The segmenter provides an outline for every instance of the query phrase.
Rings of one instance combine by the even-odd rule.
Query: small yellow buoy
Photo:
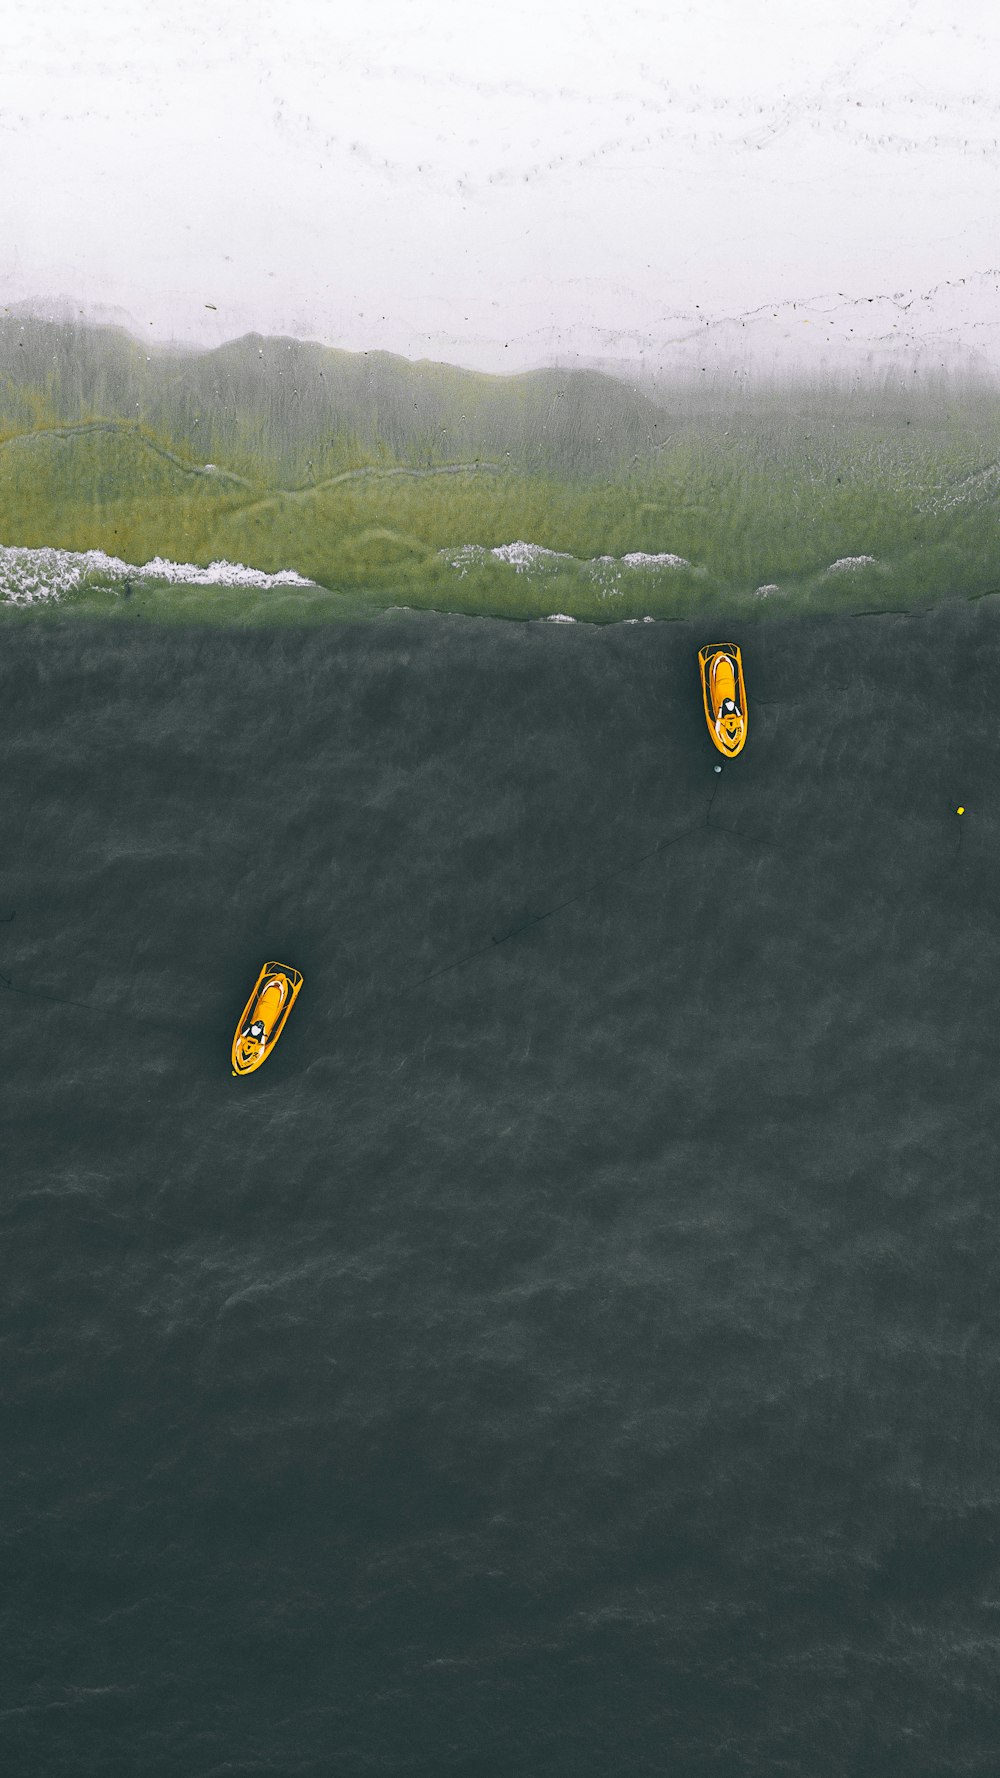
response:
[[[957,815],[960,816],[964,814],[965,810],[964,806],[959,806],[956,810]]]

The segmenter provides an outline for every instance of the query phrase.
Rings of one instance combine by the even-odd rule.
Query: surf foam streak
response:
[[[521,540],[494,547],[470,544],[439,552],[440,556],[464,578],[471,570],[496,561],[512,567],[516,573],[545,574],[555,572],[562,564],[571,564],[599,583],[603,591],[615,592],[622,577],[640,571],[688,568],[692,565],[686,558],[671,552],[652,553],[640,551],[630,552],[620,558],[609,555],[588,559],[576,558],[571,554]]]
[[[242,564],[219,560],[204,568],[157,557],[142,565],[131,564],[100,550],[76,552],[53,548],[34,549],[18,546],[0,546],[0,602],[23,605],[55,601],[87,584],[115,583],[157,581],[200,586],[233,586],[269,589],[279,586],[310,586],[314,583],[287,569],[271,575]]]

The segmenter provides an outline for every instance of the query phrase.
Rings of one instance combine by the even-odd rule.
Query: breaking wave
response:
[[[142,565],[131,564],[100,550],[76,552],[55,548],[33,548],[0,545],[0,603],[27,605],[54,601],[85,586],[106,586],[117,592],[134,582],[164,581],[186,585],[254,587],[264,589],[290,585],[307,586],[315,584],[289,569],[271,575],[237,562],[214,561],[206,568],[156,557]]]
[[[610,593],[620,590],[623,582],[642,570],[655,572],[666,569],[689,569],[693,566],[686,558],[671,552],[652,553],[640,551],[630,552],[620,557],[608,555],[585,559],[522,540],[494,547],[471,544],[439,552],[440,557],[463,577],[473,570],[495,562],[509,566],[518,574],[544,575],[568,566],[576,569],[597,583],[603,592]]]
[[[829,565],[825,572],[829,574],[836,573],[849,572],[864,567],[875,566],[876,558],[871,555],[864,554],[856,556],[839,558]]]

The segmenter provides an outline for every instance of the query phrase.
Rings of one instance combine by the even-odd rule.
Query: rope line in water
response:
[[[628,873],[706,828],[779,852],[788,850],[776,841],[712,820],[712,811],[722,778],[716,780],[708,799],[703,820],[693,822],[676,833],[663,836],[647,849],[591,880],[573,894],[520,922],[411,982],[397,986],[395,993],[371,995],[341,1017],[347,1020],[356,1017],[377,1004],[406,994],[461,969],[582,900],[602,886]],[[139,1026],[175,1029],[161,1020],[102,1006],[29,986],[17,986],[10,977],[0,974],[0,982],[9,992],[68,1006]],[[962,828],[960,824],[955,850],[950,861],[925,880],[929,882],[944,875],[957,864],[962,844]],[[9,924],[15,919],[16,909],[0,920],[0,924]],[[199,1029],[194,1024],[186,1023],[186,1030]],[[961,816],[966,812],[963,806],[954,811]]]
[[[72,1006],[108,1017],[129,1019],[133,1022],[139,1022],[132,1015],[101,1007],[95,1003],[89,1003],[34,988],[15,985],[10,978],[0,975],[0,980],[10,992]]]
[[[595,889],[638,867],[650,858],[698,831],[708,823],[696,822],[675,835],[662,838],[646,851],[594,879],[578,891],[564,900],[493,937],[492,944],[498,946],[583,899]]]
[[[720,776],[716,782],[705,818],[705,825],[715,831],[723,832],[779,852],[788,850],[777,842],[756,834],[752,834],[743,829],[737,829],[727,824],[712,820],[712,806],[719,787],[722,781]]]
[[[584,898],[595,889],[639,866],[650,858],[706,826],[719,785],[716,781],[709,799],[704,822],[693,823],[676,834],[664,836],[647,850],[593,879],[577,892],[549,908],[493,936],[489,943],[481,945],[446,964],[403,986],[398,992],[406,993],[456,970],[506,943],[511,939],[548,919]],[[364,1010],[363,1005],[355,1011]]]
[[[719,788],[717,780],[708,799],[704,820],[693,823],[675,834],[664,836],[643,852],[593,879],[569,897],[470,950],[411,982],[397,986],[395,992],[380,996],[377,991],[344,1016],[352,1019],[377,1003],[380,997],[387,1000],[411,992],[467,965],[498,948],[519,934],[548,919],[584,898],[600,886],[640,866],[652,857],[708,826],[712,807]],[[136,1025],[162,1027],[164,1022],[33,987],[16,985],[11,978],[0,973],[0,982],[10,992],[76,1008]],[[9,923],[14,919],[16,908],[2,923]]]
[[[22,986],[15,984],[12,978],[0,973],[0,982],[7,991],[26,997],[42,999],[53,1003],[70,1006],[111,1019],[139,1026],[154,1027],[160,1029],[177,1029],[163,1020],[147,1018],[116,1008],[108,1008],[93,1002],[84,1002],[72,997],[65,996],[31,986]],[[0,923],[5,924],[11,923],[15,915],[16,909]]]
[[[578,902],[598,888],[640,866],[655,856],[706,828],[730,834],[779,851],[784,850],[774,842],[711,821],[711,811],[722,780],[717,779],[709,796],[703,820],[693,822],[678,832],[663,836],[647,849],[586,883],[581,889],[548,908],[493,936],[489,944],[480,945],[401,988],[400,993],[410,992],[446,974],[459,969]],[[363,1004],[354,1010],[359,1013],[365,1008]]]
[[[493,939],[494,944],[499,945],[547,919],[583,898],[594,889],[639,866],[650,858],[705,828],[724,833],[779,851],[785,850],[778,843],[713,820],[712,809],[722,778],[716,780],[709,798],[703,821],[694,822],[675,834],[663,837],[644,852],[594,879],[578,892],[544,911],[512,927]]]

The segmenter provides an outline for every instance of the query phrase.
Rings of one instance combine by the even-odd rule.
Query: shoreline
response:
[[[260,629],[289,630],[328,629],[400,618],[449,618],[493,621],[520,626],[553,625],[595,630],[701,623],[718,632],[735,625],[757,629],[780,623],[880,617],[922,617],[950,608],[970,606],[1000,596],[1000,585],[969,592],[947,593],[892,605],[811,605],[789,602],[714,601],[703,610],[653,611],[635,615],[580,615],[563,611],[513,612],[498,608],[413,603],[407,599],[314,587],[305,598],[301,588],[292,596],[225,588],[220,598],[204,599],[205,588],[180,584],[165,589],[157,588],[134,592],[131,597],[74,595],[29,605],[0,601],[0,624],[15,626],[118,623],[160,628],[204,628],[233,634]]]
[[[0,545],[0,618],[8,622],[71,620],[128,621],[168,626],[195,624],[224,629],[326,627],[374,620],[400,612],[494,618],[509,622],[547,622],[595,627],[680,622],[754,626],[794,618],[922,614],[948,605],[971,603],[1000,593],[1000,584],[985,573],[947,586],[903,577],[893,566],[869,556],[842,559],[798,581],[766,584],[752,590],[720,584],[700,565],[670,557],[594,558],[582,562],[563,553],[521,542],[491,549],[479,545],[439,553],[428,570],[370,576],[368,581],[329,584],[289,569],[267,570],[232,561],[174,562],[159,556],[138,567],[105,552]]]

